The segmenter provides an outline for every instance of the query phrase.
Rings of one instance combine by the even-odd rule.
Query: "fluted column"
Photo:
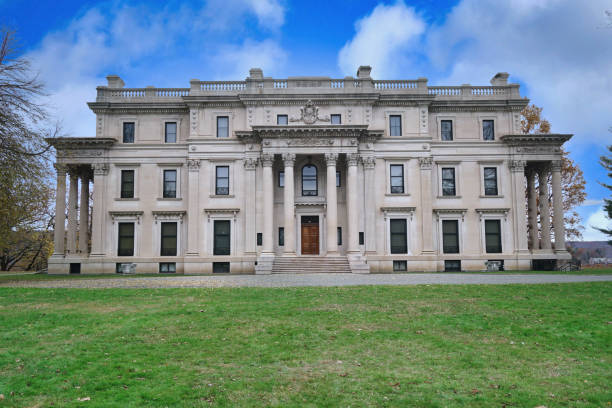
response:
[[[256,170],[258,161],[257,158],[247,158],[244,160],[245,178],[244,182],[245,184],[245,236],[245,254],[255,254],[256,250],[256,207],[253,201],[256,196]]]
[[[81,254],[88,254],[89,232],[89,174],[82,174],[80,178],[81,180],[80,208],[79,217],[79,228],[78,249]]]
[[[263,176],[263,243],[262,254],[273,255],[273,218],[274,214],[273,207],[273,176],[272,167],[275,155],[267,153],[262,154]]]
[[[431,185],[433,161],[431,157],[423,157],[419,159],[420,166],[421,198],[422,235],[422,254],[433,254],[433,240],[432,197],[432,189]]]
[[[540,218],[541,230],[541,249],[551,249],[550,222],[549,194],[548,183],[548,166],[543,166],[538,169],[539,187]]]
[[[326,153],[325,156],[327,167],[326,195],[327,201],[327,234],[326,238],[328,255],[333,255],[338,253],[337,236],[337,198],[336,175],[336,163],[338,155],[337,153]]]
[[[190,159],[187,161],[188,171],[188,202],[187,225],[187,234],[188,232],[186,251],[186,256],[199,256],[199,240],[198,233],[201,228],[198,228],[199,216],[199,174],[201,161],[198,159]]]
[[[70,172],[69,180],[70,178],[68,206],[68,226],[67,245],[68,253],[72,254],[76,253],[77,247],[77,219],[78,203],[77,199],[78,195],[78,175],[73,171]]]
[[[108,164],[104,163],[96,163],[92,165],[94,170],[93,189],[93,212],[92,210],[91,253],[91,257],[103,257],[105,254],[105,227],[106,229],[105,221],[106,219],[105,214],[106,208],[105,204],[106,190],[106,182],[108,171]]]
[[[295,255],[296,251],[295,240],[296,235],[295,228],[294,181],[294,166],[296,155],[292,153],[284,153],[282,156],[284,164],[284,255]]]
[[[515,233],[516,251],[524,253],[528,251],[528,245],[527,222],[525,210],[525,168],[526,162],[521,160],[512,160],[510,163],[510,168],[513,180],[514,205],[515,209],[514,217],[515,219]]]
[[[364,207],[365,215],[365,247],[366,253],[375,253],[377,249],[376,236],[376,192],[375,168],[376,158],[371,156],[362,157],[364,169],[365,197],[365,203]]]
[[[359,253],[358,230],[358,222],[359,218],[358,209],[357,174],[357,170],[358,154],[347,154],[347,187],[346,191],[347,205],[347,228],[348,250],[349,254]]]
[[[54,238],[54,255],[59,255],[63,256],[65,251],[65,227],[66,217],[65,213],[66,207],[66,167],[63,165],[55,164],[55,167],[57,175],[56,206]]]
[[[535,184],[535,180],[537,172],[533,168],[529,168],[527,177],[528,187],[528,217],[530,229],[531,249],[534,250],[538,250],[540,246],[538,235],[537,208],[537,194]]]
[[[553,202],[553,223],[555,238],[555,251],[565,251],[565,240],[564,217],[563,203],[561,181],[561,160],[551,162],[552,178]]]

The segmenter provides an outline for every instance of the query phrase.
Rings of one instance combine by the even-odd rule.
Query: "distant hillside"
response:
[[[587,264],[591,258],[612,258],[612,246],[607,243],[607,241],[569,241],[567,243],[568,249],[572,256],[575,260],[580,260],[583,264]]]

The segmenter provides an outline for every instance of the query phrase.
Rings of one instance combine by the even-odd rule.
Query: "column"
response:
[[[528,251],[528,245],[527,222],[525,210],[525,185],[524,181],[525,175],[525,168],[526,162],[521,160],[512,160],[510,163],[510,168],[513,182],[514,198],[515,238],[516,245],[515,250],[523,253]]]
[[[376,193],[375,166],[376,160],[374,156],[362,157],[364,169],[365,197],[365,247],[366,253],[376,253],[377,248],[376,237]]]
[[[555,251],[565,251],[565,241],[564,218],[563,200],[562,196],[561,177],[561,170],[562,164],[560,160],[556,160],[551,163],[552,177],[553,203],[553,223],[555,239]]]
[[[106,182],[108,171],[108,164],[104,163],[96,163],[92,165],[94,170],[93,189],[93,200],[91,246],[91,256],[96,257],[102,257],[106,254],[104,252],[105,230],[106,227],[105,222],[105,198]]]
[[[245,234],[244,243],[245,253],[253,255],[256,253],[256,207],[253,202],[253,201],[256,196],[256,171],[258,160],[257,158],[246,158],[244,161],[245,176],[244,180],[245,186],[245,206]]]
[[[59,255],[63,256],[65,251],[65,225],[66,217],[65,213],[66,205],[66,167],[63,165],[56,164],[54,165],[57,175],[56,206],[54,238],[54,255]]]
[[[187,159],[188,175],[188,201],[187,224],[187,237],[186,256],[199,256],[199,240],[198,233],[200,229],[198,225],[200,217],[199,216],[199,174],[201,161],[198,159]]]
[[[528,176],[527,180],[528,184],[528,216],[530,229],[531,247],[532,250],[537,250],[540,248],[538,234],[537,209],[537,194],[535,184],[535,179],[537,173],[534,168],[528,168]]]
[[[263,169],[263,242],[262,255],[273,256],[273,222],[274,211],[273,204],[273,176],[272,167],[274,159],[274,154],[264,153],[261,157]]]
[[[426,255],[429,254],[433,254],[433,236],[432,203],[432,189],[431,185],[433,161],[432,157],[419,157],[420,171],[421,193],[421,206],[422,228],[422,253]]]
[[[550,224],[549,192],[548,187],[548,166],[543,166],[538,169],[539,187],[540,220],[541,228],[541,249],[551,249]]]
[[[357,170],[358,154],[347,154],[347,188],[346,192],[347,212],[347,227],[348,249],[348,253],[351,254],[359,253],[358,230],[358,222],[359,220],[357,196]],[[369,195],[374,195],[373,193]]]
[[[89,230],[89,174],[84,172],[80,177],[81,181],[80,207],[79,220],[79,228],[78,249],[81,254],[88,254]]]
[[[338,251],[337,240],[337,198],[336,175],[336,163],[338,155],[337,153],[326,153],[325,156],[327,167],[326,193],[327,203],[327,234],[326,238],[327,246],[327,255],[337,255]]]
[[[284,164],[284,255],[296,255],[295,241],[296,233],[295,228],[294,181],[294,164],[296,155],[292,153],[284,153],[282,156]]]
[[[77,231],[77,217],[78,203],[77,199],[78,193],[78,176],[74,170],[72,170],[69,177],[70,181],[69,189],[68,208],[68,226],[67,245],[68,253],[72,254],[76,253],[77,245],[76,239]]]

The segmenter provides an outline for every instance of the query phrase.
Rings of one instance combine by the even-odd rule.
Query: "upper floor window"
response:
[[[302,196],[318,196],[317,175],[317,167],[311,164],[306,164],[302,169]]]
[[[118,247],[117,256],[134,256],[134,222],[122,222],[118,224]]]
[[[490,196],[490,195],[494,196],[498,195],[497,171],[497,167],[486,167],[483,169],[484,179],[484,191],[485,195]]]
[[[165,125],[165,143],[176,143],[177,139],[177,126],[176,122],[166,122]]]
[[[453,139],[453,131],[452,120],[441,120],[441,140],[446,141],[452,141]]]
[[[485,235],[486,253],[502,253],[501,235],[501,226],[500,220],[485,220]]]
[[[442,196],[455,196],[456,194],[455,170],[456,168],[442,168]]]
[[[278,174],[278,187],[283,188],[284,188],[284,171],[279,171]]]
[[[216,166],[216,170],[215,195],[229,195],[229,166]]]
[[[399,115],[390,115],[389,119],[390,123],[390,136],[402,136],[401,123],[401,116]]]
[[[163,170],[163,198],[176,198],[177,186],[177,170]]]
[[[134,135],[135,123],[133,122],[123,122],[123,143],[134,143]]]
[[[494,140],[495,139],[494,134],[494,120],[484,120],[482,121],[483,131],[483,140],[490,141]]]
[[[229,137],[229,117],[227,116],[218,116],[217,119],[217,137],[220,138],[225,138]]]
[[[331,124],[336,125],[342,124],[341,123],[341,115],[339,114],[332,114],[331,117]]]
[[[161,222],[161,243],[160,256],[177,256],[177,222]]]
[[[288,115],[277,115],[277,125],[288,125]]]
[[[458,220],[442,220],[442,229],[443,253],[459,253]]]
[[[404,194],[404,166],[401,164],[391,164],[390,167],[390,192],[393,194]]]
[[[134,170],[121,170],[121,189],[120,198],[134,198]]]
[[[406,219],[390,219],[390,248],[392,254],[403,254],[407,253],[407,223]]]

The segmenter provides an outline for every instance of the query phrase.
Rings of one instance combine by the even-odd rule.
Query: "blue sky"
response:
[[[510,72],[510,81],[521,83],[521,93],[543,109],[555,132],[576,134],[567,147],[586,175],[588,200],[579,210],[585,226],[584,239],[604,239],[588,225],[606,225],[601,202],[610,193],[596,182],[607,176],[596,160],[612,140],[612,50],[612,19],[604,12],[612,9],[611,0],[559,0],[349,1],[219,0],[195,1],[72,1],[50,2],[15,0],[0,0],[0,25],[15,28],[21,46],[20,52],[31,60],[50,93],[49,104],[61,122],[65,132],[75,136],[94,136],[94,117],[84,103],[95,99],[95,86],[105,84],[105,76],[111,73],[120,75],[129,87],[187,87],[189,79],[244,79],[250,67],[262,67],[266,76],[321,75],[339,77],[354,75],[358,65],[370,64],[373,68],[372,76],[381,79],[428,77],[430,84],[458,85],[465,83],[485,86],[496,72]]]

